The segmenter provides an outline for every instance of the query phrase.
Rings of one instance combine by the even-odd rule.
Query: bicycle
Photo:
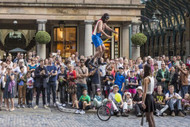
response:
[[[103,104],[97,109],[97,114],[98,118],[102,121],[108,121],[111,117],[111,111],[109,107]]]

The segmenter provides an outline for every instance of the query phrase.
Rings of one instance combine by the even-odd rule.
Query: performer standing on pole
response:
[[[155,127],[155,123],[153,113],[155,109],[154,98],[152,94],[153,94],[154,88],[154,77],[152,75],[151,70],[151,66],[148,64],[147,63],[144,67],[144,75],[143,88],[144,86],[143,92],[144,90],[143,94],[142,105],[145,110],[144,110],[146,113],[146,117],[149,124],[149,127]]]
[[[104,30],[107,29],[107,30],[117,34],[117,32],[110,28],[107,24],[107,23],[109,19],[109,15],[110,14],[106,13],[101,17],[102,18],[98,20],[94,28],[94,30],[92,34],[92,38],[93,44],[94,44],[96,48],[96,52],[92,59],[91,59],[90,63],[92,66],[96,66],[94,65],[93,65],[95,57],[96,58],[98,58],[98,64],[101,64],[101,62],[100,58],[102,57],[105,50],[105,47],[101,38],[101,35],[105,35],[105,36],[110,39],[113,37],[111,36],[107,34],[106,34]]]

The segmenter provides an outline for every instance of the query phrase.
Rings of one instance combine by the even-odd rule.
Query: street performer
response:
[[[94,44],[96,48],[96,52],[92,59],[91,59],[90,63],[92,66],[96,66],[94,65],[93,65],[95,57],[96,58],[98,58],[98,64],[101,64],[101,60],[100,60],[104,53],[105,49],[105,47],[101,38],[102,35],[104,35],[109,39],[110,39],[113,37],[111,36],[107,34],[106,34],[104,30],[107,29],[107,30],[112,32],[116,34],[117,34],[117,32],[110,28],[107,24],[107,23],[109,19],[109,15],[110,14],[106,13],[101,17],[102,18],[98,20],[95,26],[92,34],[92,38],[93,44]]]

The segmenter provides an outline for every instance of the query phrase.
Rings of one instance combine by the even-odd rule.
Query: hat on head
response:
[[[120,87],[118,85],[114,85],[113,88],[117,87],[118,88]]]
[[[142,86],[138,86],[136,89],[136,90],[140,90],[143,91]]]
[[[123,67],[119,67],[119,69],[125,69]]]
[[[24,62],[24,60],[22,59],[20,59],[19,62]]]
[[[125,92],[125,95],[130,95],[131,97],[131,93],[129,92]]]
[[[98,88],[97,91],[98,92],[102,91]]]

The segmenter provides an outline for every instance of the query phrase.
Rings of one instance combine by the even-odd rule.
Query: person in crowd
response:
[[[19,72],[17,80],[18,84],[18,103],[17,108],[21,108],[19,107],[25,108],[25,104],[26,94],[26,82],[27,78],[26,80],[26,74],[24,72],[24,66],[21,66],[20,69],[20,74]]]
[[[110,93],[108,99],[108,103],[109,101],[112,105],[114,112],[114,113],[116,116],[120,116],[123,108],[123,101],[120,93],[118,93],[119,89],[119,86],[118,85],[114,85],[113,88],[113,92]]]
[[[14,89],[15,83],[14,79],[14,75],[11,68],[8,67],[5,76],[6,74],[4,81],[5,79],[5,83],[6,82],[4,91],[3,96],[4,99],[6,104],[6,111],[10,111],[8,110],[13,111],[15,110],[14,107],[14,99],[13,101],[14,95],[13,91]],[[11,109],[9,109],[9,100],[10,98],[11,105]]]
[[[190,110],[190,97],[188,93],[186,93],[184,97],[184,99],[182,99],[182,105],[184,110]]]
[[[143,109],[142,106],[142,97],[143,91],[142,86],[138,86],[136,90],[137,92],[133,99],[133,104],[135,108],[135,113],[137,117],[140,117],[142,114]]]
[[[134,75],[134,71],[132,71],[134,70],[130,71],[130,75],[128,79],[128,80],[129,91],[132,95],[133,98],[136,93],[136,89],[138,85],[138,81],[136,76]]]
[[[75,102],[77,99],[76,95],[77,97],[76,92],[77,94],[77,87],[75,81],[76,77],[77,79],[76,71],[74,69],[73,65],[69,64],[68,67],[69,69],[67,73],[67,77],[69,84],[68,83],[68,88],[67,88],[69,96],[70,96],[71,96],[72,102],[72,107],[73,107],[77,106],[75,104]],[[69,98],[71,97],[67,97]]]
[[[76,111],[75,113],[78,114],[80,113],[81,115],[85,114],[85,111],[83,110],[87,110],[90,109],[91,104],[91,100],[89,95],[87,95],[87,89],[84,88],[83,91],[83,95],[80,97],[79,102],[77,100],[75,101],[77,110]]]
[[[115,78],[115,85],[118,85],[119,89],[119,92],[122,96],[122,92],[124,92],[125,80],[124,74],[123,73],[123,69],[125,68],[121,67],[119,68],[119,72],[116,73]]]
[[[112,74],[111,73],[111,69],[109,69],[108,68],[107,73],[105,76],[103,81],[104,85],[104,92],[105,98],[108,98],[108,96],[114,83],[114,78]]]
[[[61,71],[58,75],[57,77],[58,79],[58,83],[60,95],[60,101],[63,107],[67,106],[66,105],[66,96],[64,95],[66,95],[67,81],[67,73],[65,69],[63,68],[65,67],[61,67]]]
[[[27,75],[26,88],[27,86],[26,91],[26,101],[28,108],[32,108],[33,94],[33,90],[34,86],[33,88],[34,84],[34,79],[32,78],[31,71],[28,71],[26,77]]]
[[[125,113],[129,113],[133,108],[133,102],[131,98],[131,93],[129,92],[125,92],[123,98],[123,103],[124,101],[123,106],[123,112]]]
[[[87,79],[86,79],[88,76],[88,69],[85,65],[84,63],[85,63],[84,59],[80,59],[80,65],[81,66],[77,67],[76,71],[77,75],[76,84],[77,82],[77,94],[78,100],[79,98],[82,94],[82,90],[85,89],[87,89]]]
[[[92,94],[93,99],[94,98],[96,91],[96,89],[99,89],[97,88],[101,89],[101,83],[100,85],[101,81],[100,82],[101,79],[100,78],[102,74],[101,70],[98,68],[94,68],[94,67],[91,69],[90,70],[89,76],[91,76],[91,80]]]
[[[142,103],[142,107],[144,108],[146,114],[146,118],[148,122],[149,126],[150,127],[154,127],[156,126],[155,123],[153,114],[155,110],[155,104],[153,94],[152,96],[154,89],[154,77],[152,76],[152,72],[151,65],[147,64],[144,67],[144,73],[143,88],[144,88],[143,91]]]
[[[182,84],[181,89],[181,93],[183,99],[185,95],[187,92],[188,94],[188,77],[189,73],[187,69],[186,70],[186,65],[184,64],[183,63],[181,67],[177,66],[175,66],[179,69],[180,73],[180,76],[181,86]]]
[[[56,103],[55,105],[56,99],[56,81],[57,77],[56,79],[57,73],[57,69],[55,65],[54,65],[52,60],[50,57],[48,64],[48,66],[46,66],[48,73],[49,78],[48,76],[47,92],[47,106],[50,106],[50,93],[52,93],[53,97],[53,103],[54,107],[56,107]]]
[[[36,106],[35,104],[34,109],[37,109],[39,105],[39,99],[41,92],[42,94],[43,106],[46,110],[47,109],[46,100],[45,91],[47,87],[47,82],[48,72],[45,66],[44,65],[44,60],[42,59],[40,59],[40,64],[35,70],[35,85],[37,93],[36,98]]]
[[[164,116],[168,114],[164,113],[168,108],[169,107],[166,103],[165,99],[165,95],[162,91],[162,87],[163,86],[159,85],[157,87],[157,93],[155,93],[154,97],[155,103],[156,115],[158,116],[163,115]]]
[[[166,98],[165,98],[167,102],[167,104],[168,104],[171,111],[171,116],[175,117],[175,105],[177,107],[176,110],[178,111],[178,115],[184,117],[184,114],[182,112],[182,106],[181,102],[182,98],[178,93],[174,92],[174,87],[175,86],[171,85],[169,87],[169,92],[165,94]]]
[[[159,85],[162,85],[163,91],[165,93],[167,93],[168,89],[168,85],[170,80],[169,77],[170,75],[168,70],[166,69],[165,62],[162,62],[161,65],[161,69],[159,69],[159,70],[156,77],[157,80]]]
[[[2,107],[3,101],[3,93],[5,86],[6,83],[4,79],[5,79],[6,67],[6,63],[4,62],[1,63],[0,74],[0,112]]]
[[[100,89],[97,89],[97,96],[96,94],[93,100],[93,103],[94,109],[97,108],[99,108],[102,104],[102,100],[103,102],[102,98],[101,91]]]

